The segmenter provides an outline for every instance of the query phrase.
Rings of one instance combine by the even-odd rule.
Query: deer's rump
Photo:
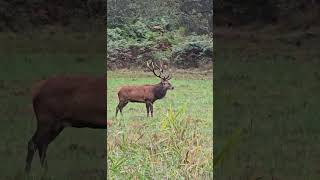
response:
[[[87,77],[60,77],[62,76],[49,79],[43,82],[34,89],[33,100],[34,109],[36,114],[41,114],[41,116],[46,116],[52,118],[45,118],[47,122],[53,121],[57,121],[61,123],[65,126],[82,127],[99,127],[106,126],[106,100],[105,96],[106,90],[106,83],[105,78]]]
[[[37,128],[34,134],[28,142],[28,149],[26,161],[25,171],[29,173],[34,154],[38,149],[41,166],[45,168],[47,167],[46,158],[46,154],[48,146],[63,130],[66,126],[79,127],[98,128],[105,129],[110,122],[107,122],[106,117],[106,100],[105,96],[106,90],[106,83],[105,78],[90,77],[86,76],[80,77],[70,77],[60,76],[41,81],[35,85],[32,91],[33,97],[33,106],[37,121]]]

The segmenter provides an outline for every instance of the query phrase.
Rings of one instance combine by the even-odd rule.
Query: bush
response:
[[[160,18],[156,21],[146,20],[140,18],[131,25],[125,25],[121,27],[109,28],[107,30],[107,65],[108,69],[116,69],[136,67],[140,67],[144,66],[145,62],[150,60],[157,61],[167,61],[167,63],[179,68],[192,68],[211,67],[207,64],[212,64],[213,50],[213,46],[212,37],[205,35],[191,35],[187,36],[185,28],[180,28],[170,31],[165,28],[169,25],[164,18]],[[165,29],[163,33],[152,30],[151,26],[159,25]]]
[[[213,42],[212,38],[206,35],[198,36],[194,35],[189,37],[188,37],[186,41],[173,47],[172,60],[173,63],[176,67],[181,68],[198,68],[207,66],[211,63],[212,65],[213,53]],[[211,68],[211,66],[208,67]]]

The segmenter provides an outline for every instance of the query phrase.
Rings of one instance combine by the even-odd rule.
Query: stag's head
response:
[[[169,90],[173,90],[174,88],[169,81],[172,77],[170,74],[164,75],[163,69],[161,64],[159,67],[156,63],[155,65],[152,61],[151,63],[147,62],[147,67],[148,67],[150,71],[152,71],[155,76],[161,79],[160,85],[161,84],[165,89]],[[158,75],[156,72],[158,69]]]

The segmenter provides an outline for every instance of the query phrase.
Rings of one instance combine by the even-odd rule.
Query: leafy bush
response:
[[[206,35],[199,36],[195,35],[192,35],[187,38],[185,42],[177,45],[173,47],[172,60],[175,66],[182,68],[192,68],[190,67],[198,68],[204,65],[208,66],[208,63],[212,62],[213,54],[213,42],[212,38]]]
[[[120,28],[119,27],[107,29],[107,61],[108,69],[120,68],[139,67],[143,66],[147,60],[164,61],[168,61],[168,63],[179,68],[199,68],[204,66],[209,67],[207,63],[212,64],[213,46],[212,38],[208,35],[191,35],[187,36],[185,28],[180,28],[170,31],[165,28],[169,23],[164,18],[160,18],[154,21],[140,18],[131,25],[125,25]],[[154,31],[151,27],[156,25],[164,27],[164,33]]]

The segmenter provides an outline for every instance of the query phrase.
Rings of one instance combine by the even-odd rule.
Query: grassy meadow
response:
[[[108,179],[207,179],[213,179],[213,151],[212,147],[213,143],[213,124],[212,120],[213,116],[213,89],[212,72],[180,71],[173,72],[173,77],[170,81],[175,88],[174,90],[168,91],[166,97],[154,103],[154,117],[147,118],[145,104],[133,103],[129,103],[123,110],[123,116],[119,113],[117,119],[115,117],[115,112],[118,101],[117,92],[120,87],[126,85],[132,85],[155,84],[161,81],[150,72],[134,71],[116,71],[108,71],[107,104],[107,113],[108,119],[113,121],[112,127],[108,129],[107,148],[108,158]]]
[[[105,70],[103,66],[105,54],[104,38],[100,38],[100,33],[93,34],[58,32],[35,32],[23,34],[3,33],[0,34],[0,79],[0,117],[1,122],[0,133],[1,138],[0,147],[0,155],[1,163],[0,167],[1,179],[62,179],[105,179],[105,161],[106,157],[105,148],[105,143],[106,131],[102,130],[66,128],[49,146],[47,154],[48,166],[48,172],[44,176],[40,166],[38,153],[35,154],[33,162],[30,176],[26,177],[24,173],[25,160],[27,151],[27,144],[36,129],[36,120],[32,109],[30,89],[35,82],[43,78],[59,74],[77,74],[82,73],[99,75],[103,75]]]
[[[279,33],[278,31],[252,32],[246,30],[229,33],[217,30],[216,60],[214,76],[215,94],[215,109],[214,114],[215,124],[214,128],[215,148],[219,151],[233,132],[239,128],[243,129],[243,134],[231,151],[224,157],[224,161],[218,166],[215,172],[215,178],[221,180],[230,180],[267,179],[314,180],[319,179],[319,150],[320,128],[319,124],[320,112],[320,88],[319,59],[320,55],[317,46],[319,35],[310,39],[311,34],[315,34],[320,31],[310,29],[310,32],[291,32]]]

